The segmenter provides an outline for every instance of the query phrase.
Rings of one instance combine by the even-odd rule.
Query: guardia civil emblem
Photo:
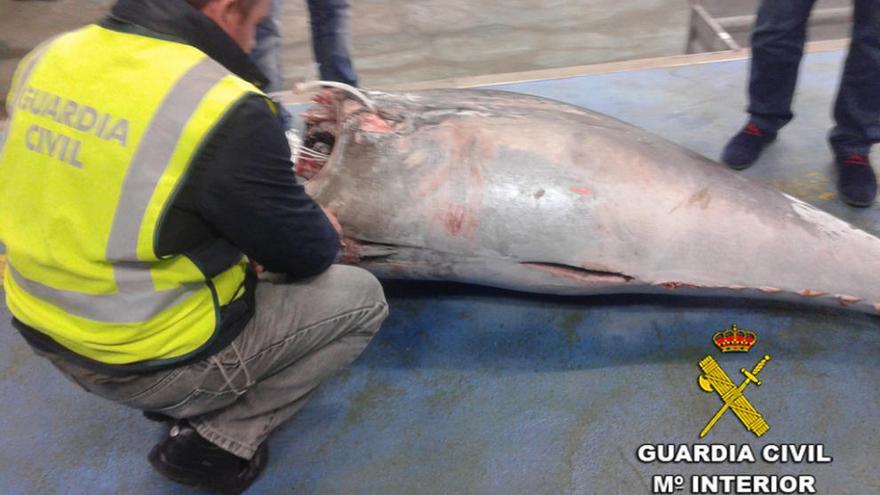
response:
[[[760,437],[769,430],[769,426],[762,416],[745,396],[744,391],[751,382],[760,387],[762,382],[756,377],[771,359],[771,355],[764,355],[750,371],[742,367],[740,371],[746,378],[737,386],[712,356],[708,355],[698,363],[703,373],[698,378],[699,387],[704,391],[709,393],[716,392],[724,404],[709,421],[700,433],[700,438],[705,437],[721,417],[730,409],[749,431]],[[735,324],[729,328],[716,333],[713,337],[713,341],[722,353],[733,352],[748,352],[757,341],[757,335],[753,332],[739,329]]]

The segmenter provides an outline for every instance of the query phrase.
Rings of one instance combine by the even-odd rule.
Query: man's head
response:
[[[255,46],[256,28],[258,23],[270,13],[272,0],[185,0],[217,24],[248,54]]]

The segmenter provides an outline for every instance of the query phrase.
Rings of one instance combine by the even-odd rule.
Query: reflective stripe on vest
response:
[[[98,321],[122,323],[148,320],[167,308],[182,301],[203,285],[185,285],[171,290],[155,291],[150,273],[151,262],[125,262],[137,258],[137,241],[140,226],[151,196],[168,163],[178,138],[203,95],[229,72],[208,57],[196,65],[177,82],[156,113],[137,150],[125,180],[108,242],[106,258],[112,263],[113,275],[118,292],[113,294],[93,295],[56,289],[38,282],[29,280],[16,271],[13,263],[9,263],[9,272],[17,284],[29,293],[55,305],[70,314]]]
[[[89,26],[41,46],[17,71],[9,101],[11,116],[7,140],[0,154],[0,171],[11,180],[0,184],[0,234],[7,245],[8,265],[5,283],[8,305],[17,318],[79,354],[110,364],[179,359],[207,344],[215,333],[219,308],[240,296],[246,270],[240,253],[228,253],[241,260],[220,274],[203,274],[184,256],[159,257],[154,251],[159,226],[198,148],[230,108],[245,95],[260,92],[194,48],[187,45]],[[30,211],[37,212],[32,223],[25,218]],[[103,50],[108,69],[99,64]],[[75,62],[77,56],[90,57],[81,64]],[[57,209],[46,203],[58,199]]]
[[[11,116],[14,112],[19,100],[21,94],[21,90],[25,83],[29,78],[31,72],[50,44],[57,36],[42,43],[32,50],[20,63],[20,65],[13,77],[11,89],[8,95],[7,114]]]

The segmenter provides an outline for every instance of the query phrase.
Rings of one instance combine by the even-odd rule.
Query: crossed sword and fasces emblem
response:
[[[740,371],[746,376],[745,380],[737,387],[712,356],[708,356],[698,363],[704,374],[699,376],[698,381],[700,388],[706,392],[717,391],[724,404],[700,433],[700,439],[705,436],[728,409],[732,409],[734,413],[749,431],[753,431],[759,438],[769,430],[769,426],[762,416],[747,399],[742,393],[749,383],[762,384],[756,377],[771,358],[769,355],[765,355],[755,366],[751,372],[744,368]]]

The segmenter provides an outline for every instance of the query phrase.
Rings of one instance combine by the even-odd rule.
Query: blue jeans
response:
[[[793,118],[791,107],[800,62],[803,53],[809,15],[816,0],[762,0],[752,36],[752,59],[749,89],[750,102],[748,111],[757,125],[767,131],[776,132]],[[846,60],[834,110],[836,125],[830,133],[830,145],[836,154],[862,153],[867,154],[874,143],[880,142],[880,0],[855,0],[854,24],[849,52]]]
[[[281,28],[281,14],[282,0],[273,0],[269,16],[264,19],[258,24],[256,34],[256,43],[250,55],[251,59],[268,79],[269,83],[265,89],[268,93],[283,90],[283,76],[282,76],[280,55],[282,43]]]
[[[321,79],[341,82],[357,86],[357,77],[351,60],[349,32],[349,5],[347,0],[307,0],[310,18],[313,51],[315,60],[318,64]],[[257,26],[256,46],[250,56],[271,82],[267,88],[268,92],[283,90],[280,58],[281,38],[280,28],[282,0],[273,0],[271,14]]]

